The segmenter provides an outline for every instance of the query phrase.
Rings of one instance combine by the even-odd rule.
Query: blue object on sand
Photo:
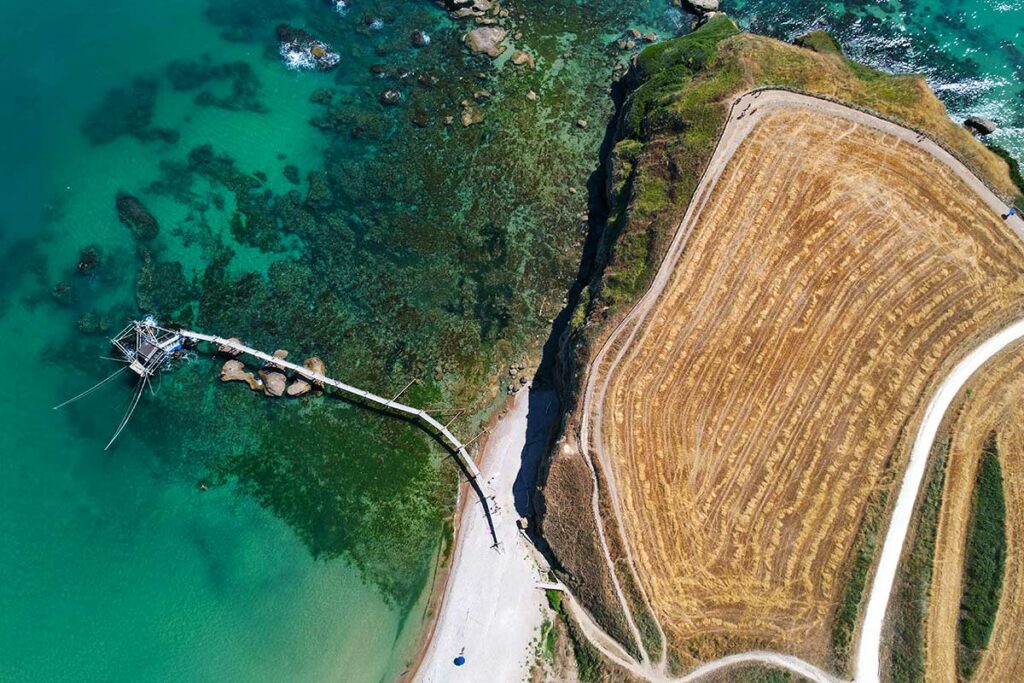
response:
[[[457,666],[462,666],[465,662],[466,661],[464,656],[460,655],[454,659],[454,664]]]

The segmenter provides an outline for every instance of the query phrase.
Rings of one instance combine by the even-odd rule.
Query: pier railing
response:
[[[367,403],[374,404],[387,411],[393,411],[407,415],[419,421],[439,435],[443,442],[451,448],[471,479],[476,479],[481,472],[470,456],[464,444],[457,439],[452,432],[425,411],[400,403],[393,399],[388,399],[313,371],[307,368],[250,347],[236,340],[181,329],[177,332],[184,338],[216,344],[259,359],[269,366],[290,371],[313,382],[331,386],[344,393]]]

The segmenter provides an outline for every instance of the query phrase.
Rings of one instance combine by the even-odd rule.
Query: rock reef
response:
[[[983,136],[992,134],[998,130],[998,125],[993,121],[984,117],[978,116],[969,116],[964,122],[964,126],[976,134]]]
[[[292,27],[287,24],[279,24],[276,31],[280,46],[280,54],[289,68],[296,69],[314,69],[325,71],[335,68],[340,63],[340,55],[336,52],[331,51],[330,46],[323,42],[318,40],[302,29]]]

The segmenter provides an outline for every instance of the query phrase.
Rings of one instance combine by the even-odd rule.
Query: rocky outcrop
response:
[[[330,46],[316,39],[304,30],[292,27],[286,24],[280,24],[275,31],[280,44],[280,54],[289,68],[296,69],[315,69],[323,71],[330,70],[337,66],[340,61],[340,55],[330,50]]]
[[[493,0],[443,0],[442,3],[454,18],[481,17],[492,10],[494,6]]]
[[[303,362],[303,366],[310,371],[326,377],[327,376],[325,364],[319,357],[312,357],[307,359]],[[314,381],[313,384],[321,388],[323,387],[323,383]]]
[[[287,384],[287,378],[283,373],[275,371],[260,370],[259,374],[263,381],[263,388],[265,395],[273,397],[281,397],[285,392]]]
[[[682,6],[692,13],[701,14],[718,11],[720,7],[720,0],[682,0]]]
[[[289,354],[288,350],[278,349],[271,354],[276,358],[282,360],[286,360]]]
[[[237,356],[242,352],[239,350],[231,346],[225,345],[221,345],[217,348],[219,352],[233,356]],[[241,340],[236,337],[232,337],[227,340],[241,344]]]
[[[511,57],[511,62],[516,65],[529,65],[530,68],[535,68],[535,61],[533,56],[526,52],[519,50],[515,50]]]
[[[991,134],[998,130],[998,125],[991,120],[980,116],[971,116],[966,119],[963,125],[976,134],[982,136]]]
[[[422,48],[429,46],[431,39],[427,33],[419,29],[417,29],[412,32],[410,40],[413,47]]]
[[[473,52],[486,54],[494,59],[499,56],[505,51],[506,47],[500,43],[507,37],[507,30],[497,26],[483,26],[474,29],[468,32],[465,37],[465,42]]]
[[[135,238],[141,240],[152,240],[159,234],[159,225],[156,219],[147,209],[138,198],[126,193],[118,193],[115,203],[120,222],[129,228]]]
[[[393,88],[388,88],[381,92],[378,98],[380,103],[387,106],[392,106],[400,104],[402,99],[401,91]]]
[[[462,104],[463,108],[460,116],[463,126],[466,127],[479,124],[484,121],[484,115],[482,110],[474,105],[470,104],[468,100],[464,100]]]
[[[244,364],[240,361],[232,359],[225,362],[221,371],[220,378],[221,382],[240,381],[246,382],[252,390],[259,390],[263,389],[263,384],[253,373],[246,370]]]
[[[287,386],[286,392],[288,396],[295,397],[303,395],[309,392],[312,388],[310,383],[302,379],[295,379],[292,383]]]

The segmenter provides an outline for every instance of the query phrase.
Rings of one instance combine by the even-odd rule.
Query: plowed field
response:
[[[644,589],[674,648],[700,660],[754,646],[793,651],[820,661],[826,657],[830,619],[840,594],[843,573],[870,493],[879,483],[892,455],[901,466],[900,436],[933,380],[976,341],[1022,312],[1024,249],[1002,221],[950,170],[916,146],[846,119],[794,107],[765,115],[729,162],[673,271],[673,275],[622,359],[609,370],[607,389],[593,411],[600,428],[598,443],[611,463],[624,527]]]

